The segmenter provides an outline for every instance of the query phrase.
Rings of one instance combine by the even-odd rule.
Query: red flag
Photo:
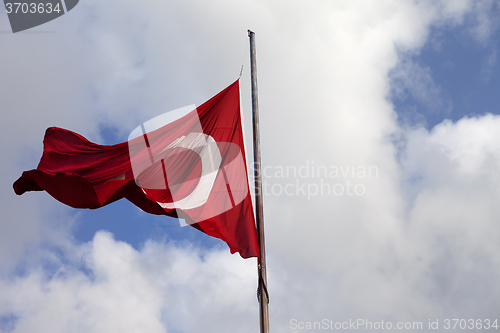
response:
[[[248,180],[240,111],[239,79],[214,97],[183,117],[159,127],[161,116],[143,124],[133,132],[129,141],[111,146],[98,145],[71,131],[54,127],[47,129],[44,140],[44,152],[37,169],[23,172],[22,176],[14,183],[14,190],[19,196],[27,191],[46,191],[56,199],[72,207],[96,209],[122,198],[127,199],[148,213],[183,218],[187,223],[211,236],[219,238],[227,243],[232,253],[239,252],[243,258],[259,257],[259,250]]]

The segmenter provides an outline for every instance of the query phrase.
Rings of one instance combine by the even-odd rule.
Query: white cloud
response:
[[[3,282],[2,310],[12,312],[18,319],[14,332],[26,332],[35,331],[42,327],[53,332],[135,332],[139,331],[166,332],[160,320],[161,297],[138,268],[139,254],[127,244],[113,241],[108,233],[98,233],[88,249],[72,248],[66,250],[80,252],[68,263],[48,262],[46,271],[42,266],[31,272],[26,276]],[[90,277],[77,269],[81,265],[85,265],[92,275]]]
[[[496,29],[498,29],[498,16],[500,13],[500,8],[496,1],[486,0],[481,1],[476,1],[474,4],[474,10],[472,13],[475,23],[471,28],[472,35],[481,43],[487,43],[490,39]]]
[[[449,116],[453,107],[450,99],[444,96],[441,87],[434,82],[430,68],[423,68],[413,61],[407,56],[401,56],[405,57],[391,73],[392,82],[394,97],[404,101],[409,95],[421,104],[425,110],[431,113],[438,113]]]
[[[469,313],[469,315],[494,315],[498,310],[498,304],[494,295],[498,290],[497,282],[500,272],[499,244],[495,241],[500,233],[500,228],[496,220],[498,213],[497,203],[500,198],[498,190],[500,154],[497,135],[500,124],[498,116],[487,115],[479,118],[465,118],[454,124],[445,122],[435,127],[430,134],[423,129],[411,133],[408,142],[406,169],[411,173],[419,172],[419,180],[410,185],[418,188],[417,195],[409,210],[407,228],[409,244],[405,245],[406,250],[412,249],[417,270],[422,269],[418,279],[429,282],[429,292],[438,298],[449,300],[439,304],[443,312]],[[484,304],[473,309],[468,307],[479,298],[484,300]]]

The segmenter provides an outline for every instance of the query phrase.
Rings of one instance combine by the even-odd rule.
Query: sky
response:
[[[361,331],[462,331],[460,324],[474,325],[469,331],[482,331],[500,320],[500,111],[500,44],[500,4],[489,0],[410,1],[402,0],[358,1],[168,1],[81,0],[72,11],[51,22],[13,35],[5,11],[0,8],[0,155],[0,332],[250,332],[258,331],[257,261],[230,254],[226,244],[166,217],[147,215],[124,199],[97,210],[73,210],[40,191],[17,196],[11,186],[24,170],[35,169],[41,155],[44,129],[54,126],[70,129],[99,144],[125,142],[133,129],[153,117],[190,104],[199,105],[236,80],[242,65],[241,90],[246,142],[252,142],[248,30],[256,32],[265,223],[271,332],[344,331],[355,329]]]

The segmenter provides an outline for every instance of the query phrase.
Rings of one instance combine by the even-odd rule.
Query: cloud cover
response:
[[[160,113],[204,99],[236,79],[247,42],[245,30],[251,27],[257,34],[263,163],[270,166],[302,166],[377,167],[378,177],[298,178],[303,184],[340,183],[363,184],[365,195],[272,195],[264,197],[268,253],[271,324],[272,332],[290,332],[290,319],[302,321],[365,319],[376,321],[423,321],[425,330],[428,319],[460,318],[491,319],[499,313],[500,229],[497,218],[499,148],[500,119],[493,115],[463,119],[455,123],[445,122],[431,129],[401,127],[390,98],[398,81],[390,75],[394,69],[426,100],[440,97],[429,73],[411,64],[409,55],[420,52],[432,29],[462,27],[470,16],[479,18],[469,31],[483,42],[495,27],[491,15],[492,1],[445,1],[247,2],[165,1],[135,2],[86,0],[62,18],[46,26],[57,34],[2,35],[0,97],[3,120],[1,154],[6,157],[1,178],[2,215],[0,253],[1,266],[0,331],[30,332],[39,327],[55,332],[79,331],[162,332],[248,332],[258,330],[255,261],[233,257],[226,251],[213,250],[207,253],[191,245],[149,240],[139,251],[101,231],[89,243],[79,244],[72,239],[71,226],[75,216],[42,193],[15,198],[10,186],[21,170],[33,168],[40,153],[42,133],[49,126],[67,127],[101,143],[102,128],[111,128],[119,138],[142,122]],[[242,93],[249,135],[248,67],[244,70]],[[267,177],[268,184],[284,186],[298,179]],[[8,30],[3,16],[0,29]]]

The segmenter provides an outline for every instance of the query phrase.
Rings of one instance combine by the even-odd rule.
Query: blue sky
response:
[[[500,96],[498,92],[500,85],[500,68],[497,61],[498,42],[500,38],[500,33],[496,30],[484,40],[477,40],[470,30],[471,23],[465,23],[457,28],[447,26],[431,29],[427,42],[417,54],[402,55],[427,73],[431,81],[427,91],[416,92],[414,87],[400,87],[398,81],[394,82],[402,91],[391,96],[391,100],[394,105],[401,124],[412,126],[423,126],[429,130],[446,119],[456,122],[463,117],[481,116],[487,113],[499,114]],[[148,238],[166,238],[176,240],[186,240],[207,248],[225,246],[222,241],[208,237],[191,228],[180,228],[176,219],[148,215],[143,213],[125,200],[98,210],[80,212],[78,221],[74,231],[75,239],[82,242],[89,242],[98,230],[104,229],[112,232],[117,240],[123,240],[138,249]],[[113,144],[126,141],[128,136],[123,134],[119,135],[116,129],[103,127],[101,131],[102,144]],[[212,97],[207,94],[206,99]],[[469,22],[474,19],[469,17]]]
[[[340,323],[361,318],[375,322],[422,322],[427,333],[427,321],[451,318],[500,319],[500,231],[498,203],[500,199],[499,20],[499,4],[489,0],[295,2],[291,1],[154,1],[148,2],[82,0],[69,14],[25,33],[10,34],[6,13],[0,9],[0,152],[2,156],[0,187],[0,332],[46,332],[256,332],[258,328],[256,261],[230,254],[226,244],[189,227],[180,228],[174,219],[145,214],[125,199],[97,210],[73,210],[43,193],[13,194],[12,184],[23,171],[36,167],[42,151],[44,129],[51,126],[68,128],[99,144],[122,143],[136,126],[160,114],[191,104],[200,105],[235,80],[248,47],[247,28],[256,31],[263,164],[273,169],[313,165],[331,168],[377,168],[376,176],[303,177],[271,175],[265,179],[273,191],[264,197],[272,332],[300,332],[291,322],[321,322],[324,318]],[[246,143],[251,143],[250,87],[247,54],[241,84]],[[346,189],[348,183],[364,190],[362,195],[336,195],[326,191],[334,187]]]
[[[110,205],[94,210],[74,211],[73,213],[78,215],[78,221],[74,228],[74,236],[77,241],[82,242],[87,242],[92,240],[96,232],[100,230],[106,230],[112,232],[117,240],[125,241],[137,249],[140,249],[148,239],[189,242],[206,249],[224,247],[225,243],[218,239],[208,236],[178,220],[167,216],[157,216],[145,213],[140,209],[132,204],[126,199],[123,199]],[[100,133],[103,141],[99,144],[114,144],[127,141],[128,135],[118,134],[116,129],[103,127]]]

